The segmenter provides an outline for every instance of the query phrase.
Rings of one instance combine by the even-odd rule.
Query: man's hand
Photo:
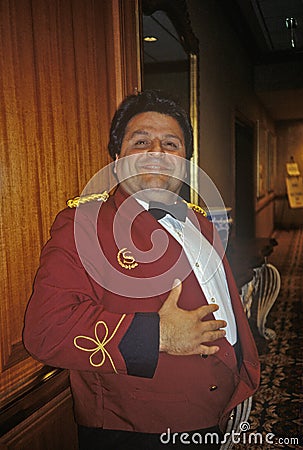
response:
[[[206,305],[190,311],[181,309],[177,305],[182,288],[182,282],[177,279],[165,302],[159,311],[160,321],[160,351],[173,355],[191,355],[195,354],[208,355],[214,354],[219,350],[219,346],[213,346],[203,345],[203,343],[214,341],[225,336],[225,331],[220,329],[227,326],[225,320],[219,320],[201,321],[204,317],[219,309],[218,305]]]

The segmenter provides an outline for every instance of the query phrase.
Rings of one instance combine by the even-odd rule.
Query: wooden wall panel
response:
[[[0,398],[4,400],[26,384],[38,364],[32,360],[26,359],[27,355],[21,344],[21,334],[25,304],[31,292],[31,281],[39,260],[36,249],[41,248],[41,222],[33,219],[38,217],[39,208],[37,194],[39,187],[37,173],[38,126],[36,118],[36,91],[35,78],[33,73],[34,59],[32,40],[32,29],[31,6],[29,1],[15,2],[1,1],[1,24],[0,33],[2,56],[0,60],[0,91],[1,115],[0,122],[1,144],[0,155],[1,186],[0,209],[1,247],[0,261],[1,267],[1,300],[0,304],[1,324],[1,373]]]
[[[72,403],[70,391],[71,390],[67,389],[57,396],[20,424],[11,430],[0,439],[0,450],[77,450],[78,446],[77,439],[77,431],[72,412]]]
[[[0,362],[0,407],[13,398],[32,381],[35,373],[42,365],[29,358],[21,342],[24,312],[31,293],[33,279],[38,265],[41,248],[49,236],[49,229],[58,211],[64,208],[67,199],[79,194],[92,176],[101,168],[110,162],[107,152],[108,133],[111,119],[117,105],[127,93],[133,92],[139,81],[136,28],[136,16],[137,0],[0,0],[0,43],[2,55],[0,62],[0,209],[0,253],[1,287],[0,314],[1,353]],[[130,61],[128,55],[135,57],[136,61]],[[127,20],[123,16],[127,10]]]

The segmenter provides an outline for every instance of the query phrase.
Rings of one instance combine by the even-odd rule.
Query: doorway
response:
[[[235,127],[235,188],[236,192],[235,199],[236,203],[235,208],[235,231],[236,237],[247,238],[251,238],[255,237],[255,189],[254,154],[255,142],[254,138],[255,134],[254,125],[236,118]]]
[[[193,155],[187,177],[179,194],[184,200],[199,204],[198,168],[199,164],[199,133],[198,70],[198,58],[199,50],[198,41],[192,30],[187,7],[186,0],[167,1],[163,0],[142,0],[142,83],[144,89],[155,89],[165,92],[178,100],[190,117],[193,129]]]

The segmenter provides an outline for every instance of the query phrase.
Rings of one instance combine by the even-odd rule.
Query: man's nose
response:
[[[158,153],[160,155],[154,155],[156,156],[160,156],[164,154],[165,152],[162,147],[161,140],[157,138],[155,138],[154,140],[153,138],[152,144],[149,151],[150,152],[154,153]]]

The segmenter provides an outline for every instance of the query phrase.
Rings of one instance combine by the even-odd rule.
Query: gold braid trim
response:
[[[103,193],[98,193],[77,197],[70,199],[66,202],[69,208],[73,208],[77,207],[81,204],[87,203],[93,201],[98,201],[103,200],[101,201],[106,202],[108,200],[109,196],[108,192],[104,191]]]
[[[206,211],[201,207],[195,204],[191,203],[189,203],[187,202],[188,207],[199,213],[200,213],[204,216],[206,217],[207,215]]]
[[[108,338],[109,330],[107,324],[103,321],[98,321],[95,326],[94,331],[95,339],[88,336],[82,335],[74,337],[74,346],[78,349],[83,351],[92,353],[89,358],[90,364],[94,367],[101,367],[104,363],[107,356],[115,373],[118,373],[113,360],[109,352],[105,347],[114,337],[118,330],[121,324],[126,316],[126,314],[123,314],[111,335]],[[104,334],[103,339],[99,337],[98,332],[98,328],[101,324],[104,328]],[[89,347],[85,347],[78,344],[79,339],[86,342]],[[93,359],[96,354],[101,358],[99,362],[94,362]],[[92,347],[93,344],[96,347]]]

